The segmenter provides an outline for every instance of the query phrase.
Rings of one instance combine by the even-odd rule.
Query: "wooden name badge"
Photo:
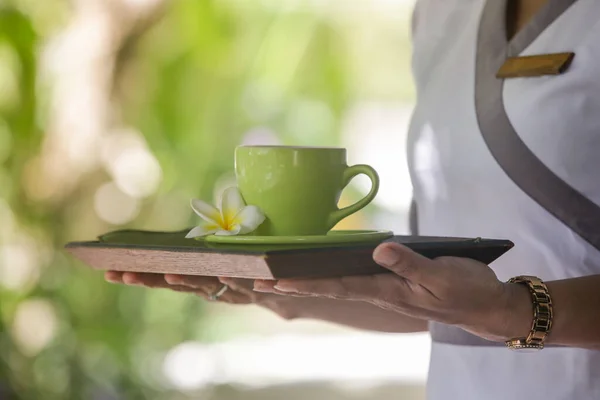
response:
[[[497,78],[536,77],[547,75],[556,75],[564,73],[570,65],[576,53],[568,52],[570,53],[564,53],[548,54],[528,56],[514,57],[508,58],[496,74]]]

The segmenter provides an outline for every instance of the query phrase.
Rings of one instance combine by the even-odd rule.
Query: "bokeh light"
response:
[[[113,177],[115,183],[122,192],[134,198],[142,198],[147,197],[155,193],[158,188],[162,178],[162,171],[158,162],[152,153],[147,147],[146,143],[143,137],[140,133],[133,130],[122,130],[114,133],[105,139],[102,154],[102,158],[105,166]]]
[[[21,302],[18,306],[16,310],[12,326],[12,334],[15,341],[23,353],[31,357],[37,354],[48,345],[56,333],[57,325],[57,318],[52,304],[47,300],[34,298]]]
[[[138,200],[126,194],[112,181],[103,185],[98,188],[94,197],[94,208],[98,216],[103,220],[111,224],[118,225],[125,224],[131,221],[137,216],[140,207]]]
[[[36,284],[40,274],[39,265],[39,261],[36,248],[34,243],[21,243],[5,244],[0,247],[0,286],[13,291],[22,292]]]

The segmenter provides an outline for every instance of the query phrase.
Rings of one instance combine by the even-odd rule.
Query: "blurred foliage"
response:
[[[210,198],[232,173],[232,152],[248,132],[272,134],[284,144],[337,145],[342,114],[356,98],[370,97],[403,101],[412,97],[407,71],[394,70],[395,61],[408,55],[407,37],[390,28],[378,37],[362,33],[353,20],[336,19],[300,8],[289,13],[257,2],[183,0],[157,4],[156,10],[115,40],[114,64],[106,67],[111,75],[109,94],[112,112],[105,121],[88,121],[118,132],[122,127],[140,132],[163,172],[158,190],[140,199],[138,215],[119,226],[106,222],[93,210],[97,189],[114,178],[104,164],[98,162],[78,176],[73,170],[72,184],[55,198],[32,195],[37,185],[49,184],[42,175],[32,174],[47,143],[52,114],[63,105],[51,96],[54,82],[47,80],[42,61],[45,51],[78,13],[78,7],[65,0],[0,0],[0,399],[39,399],[146,398],[172,398],[161,372],[161,358],[172,347],[186,340],[217,340],[239,328],[215,329],[202,303],[192,296],[107,285],[97,273],[81,267],[61,250],[67,241],[90,238],[121,226],[154,229],[181,229],[195,221],[186,206],[188,197]],[[369,50],[374,42],[397,49],[397,56],[370,57]],[[113,13],[106,17],[118,19],[126,9],[118,10],[119,1],[113,0]],[[99,158],[100,147],[95,149],[84,157]],[[362,43],[360,57],[353,47],[354,41]],[[74,51],[64,63],[80,57]],[[391,74],[402,78],[391,83]],[[78,131],[68,132],[76,140]]]

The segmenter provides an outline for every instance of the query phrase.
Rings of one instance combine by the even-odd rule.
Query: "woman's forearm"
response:
[[[600,275],[590,276],[546,282],[553,303],[554,315],[552,328],[546,340],[546,344],[551,344],[600,350]],[[517,337],[527,336],[532,323],[532,311],[531,298],[528,290],[525,286],[517,285],[514,297],[514,310],[511,327],[508,336]]]
[[[397,333],[424,332],[428,330],[427,321],[407,316],[397,312],[386,310],[366,302],[328,299],[313,297],[298,297],[293,299],[285,298],[279,300],[288,304],[282,304],[276,301],[264,306],[283,316],[293,320],[297,318],[319,320],[364,330]],[[286,309],[287,315],[277,311]],[[293,306],[288,303],[290,301],[294,302]]]

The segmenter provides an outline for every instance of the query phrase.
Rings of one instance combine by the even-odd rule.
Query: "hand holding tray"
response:
[[[310,245],[244,245],[216,244],[184,238],[189,230],[174,232],[160,232],[129,230],[123,230],[108,233],[99,237],[97,241],[71,242],[65,246],[68,251],[93,269],[154,273],[160,273],[264,279],[330,277],[383,273],[388,271],[375,263],[372,258],[373,251],[382,241],[365,243]],[[444,256],[468,257],[489,264],[513,247],[513,243],[507,240],[412,236],[396,236],[385,240],[400,243],[429,258]]]

